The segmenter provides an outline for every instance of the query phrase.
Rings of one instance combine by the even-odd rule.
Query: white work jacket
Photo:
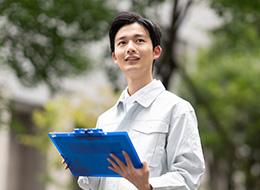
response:
[[[102,129],[107,132],[116,131],[127,131],[136,150],[141,160],[148,162],[150,173],[149,181],[154,190],[192,190],[197,189],[200,183],[205,167],[201,144],[197,124],[196,116],[194,110],[190,104],[186,101],[172,93],[166,90],[161,82],[157,80],[153,81],[141,89],[131,96],[127,95],[127,89],[124,90],[116,104],[98,118],[97,127]],[[123,178],[113,178],[79,177],[78,182],[81,188],[87,190],[136,190],[136,187]]]

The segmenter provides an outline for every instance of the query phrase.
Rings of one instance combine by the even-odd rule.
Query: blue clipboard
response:
[[[85,176],[108,177],[121,177],[107,167],[111,164],[107,160],[110,153],[114,154],[118,157],[125,163],[126,163],[123,156],[122,151],[126,151],[129,155],[132,161],[135,168],[142,168],[142,164],[129,137],[127,132],[109,132],[105,133],[100,129],[95,128],[93,129],[76,129],[72,132],[50,132],[48,135],[51,140],[56,147],[68,166],[71,172],[75,176]]]

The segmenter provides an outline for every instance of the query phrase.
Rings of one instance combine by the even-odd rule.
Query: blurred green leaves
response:
[[[245,143],[249,140],[247,136],[247,129],[252,128],[249,130],[255,129],[256,134],[260,134],[260,118],[255,116],[260,115],[260,103],[257,97],[260,93],[260,67],[259,63],[260,57],[260,48],[259,50],[250,54],[237,53],[224,55],[215,59],[213,59],[207,55],[203,55],[200,60],[198,69],[199,71],[193,78],[193,79],[200,91],[207,99],[222,125],[230,135],[232,135],[233,139],[236,143]],[[233,136],[236,132],[240,133],[238,138],[236,140],[236,136]],[[208,131],[208,127],[204,126],[201,129]]]
[[[56,0],[6,0],[0,2],[1,24],[0,33],[0,51],[5,60],[0,63],[8,65],[15,73],[22,82],[27,85],[34,85],[40,82],[44,82],[52,88],[59,87],[58,79],[68,75],[81,73],[89,67],[90,63],[88,52],[82,52],[82,46],[91,41],[99,39],[105,36],[110,18],[114,9],[102,0],[76,0],[72,1]]]
[[[260,143],[259,139],[260,129],[260,103],[259,99],[260,91],[260,66],[259,62],[260,58],[260,48],[250,52],[236,52],[219,55],[213,59],[210,53],[203,53],[200,58],[197,73],[192,78],[192,80],[204,99],[202,101],[195,99],[194,103],[198,114],[199,123],[201,134],[202,142],[207,151],[213,152],[215,162],[209,163],[216,167],[222,164],[219,163],[227,162],[229,167],[224,170],[229,173],[231,180],[236,171],[242,171],[245,177],[246,185],[247,189],[253,189],[257,187],[260,171],[252,172],[254,167],[256,169],[260,162]],[[221,127],[232,144],[228,144],[223,138],[223,134],[219,132],[218,127]],[[218,122],[212,122],[212,113]],[[231,185],[235,181],[229,181]],[[208,109],[210,107],[211,116]],[[216,175],[224,175],[220,173]]]
[[[245,51],[250,51],[255,48],[259,47],[260,31],[260,12],[259,14],[260,6],[260,0],[252,1],[247,1],[225,0],[210,0],[212,6],[218,14],[222,17],[223,21],[223,25],[219,28],[214,31],[214,35],[217,37],[218,41],[215,45],[223,46],[218,48],[214,48],[224,51],[236,50]]]
[[[7,127],[9,123],[10,117],[11,117],[9,113],[9,99],[7,98],[8,94],[6,93],[7,91],[5,87],[5,86],[0,84],[0,128],[3,127]]]
[[[66,95],[64,94],[53,99],[48,101],[44,106],[43,110],[38,110],[34,111],[33,115],[33,119],[36,125],[37,133],[32,135],[23,133],[19,137],[22,143],[28,145],[33,146],[44,152],[48,151],[50,143],[48,136],[47,137],[48,132],[55,131],[71,131],[75,128],[95,128],[96,124],[97,117],[106,109],[113,104],[116,98],[113,93],[108,89],[101,89],[100,93],[106,97],[100,96],[105,101],[98,101],[85,95],[80,93],[71,95]]]
[[[238,14],[243,13],[241,14],[253,13],[257,13],[260,8],[260,1],[258,0],[251,1],[235,0],[210,0],[211,3],[213,8],[218,11],[222,10],[222,11],[226,12],[227,10],[232,11],[232,14]]]
[[[192,101],[197,111],[202,141],[204,147],[206,152],[213,156],[208,159],[210,186],[213,189],[220,189],[213,184],[217,184],[215,177],[220,176],[224,176],[228,179],[225,185],[226,189],[236,189],[236,184],[235,177],[236,172],[241,172],[245,180],[240,180],[237,185],[246,189],[257,189],[259,186],[260,168],[259,170],[260,158],[260,143],[259,139],[260,129],[260,103],[259,99],[260,93],[260,30],[259,26],[260,12],[260,1],[237,1],[229,0],[225,1],[219,0],[212,0],[212,6],[223,20],[223,24],[212,32],[213,42],[210,48],[202,50],[198,57],[197,70],[193,73],[189,74],[190,81],[185,81],[188,87],[187,89],[182,89],[182,93]]]

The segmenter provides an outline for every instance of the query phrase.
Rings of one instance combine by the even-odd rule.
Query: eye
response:
[[[122,46],[126,44],[126,41],[120,41],[116,44],[119,46]]]
[[[146,41],[145,40],[141,38],[140,38],[136,40],[138,43],[142,43]]]

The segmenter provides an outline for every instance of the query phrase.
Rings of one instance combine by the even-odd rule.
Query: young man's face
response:
[[[126,77],[137,78],[144,77],[152,77],[152,70],[153,60],[159,58],[161,51],[161,47],[159,46],[153,48],[152,42],[150,38],[149,32],[141,25],[137,23],[131,23],[133,24],[126,25],[119,29],[115,37],[115,49],[113,53],[112,52],[112,57],[114,61],[120,68],[124,73]]]

